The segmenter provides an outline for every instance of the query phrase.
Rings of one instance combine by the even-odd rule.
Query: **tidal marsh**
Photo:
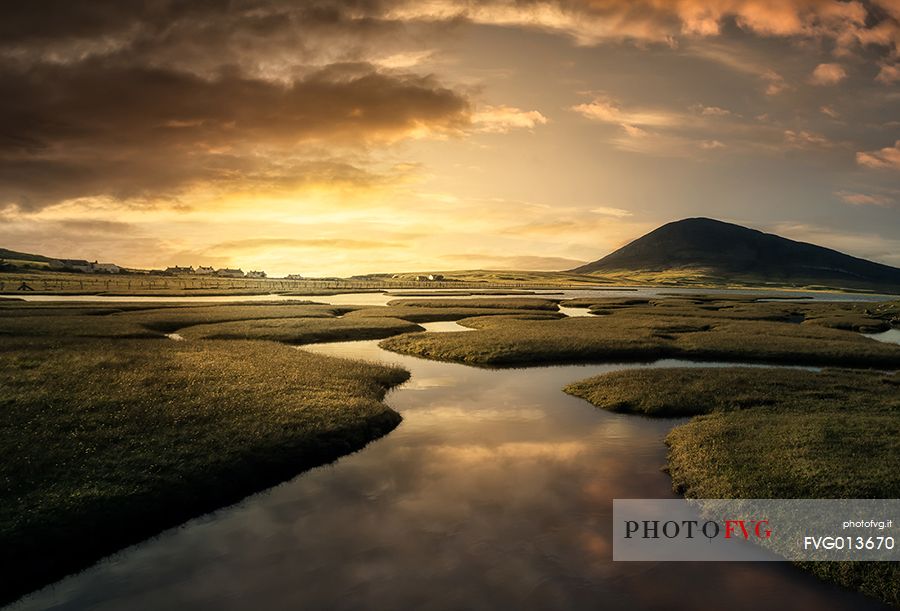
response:
[[[281,344],[380,338],[422,329],[412,320],[454,320],[474,315],[537,312],[548,315],[547,302],[509,304],[509,308],[460,306],[450,301],[428,307],[364,308],[354,317],[355,306],[334,306],[304,302],[221,304],[163,304],[32,303],[6,300],[0,308],[0,479],[3,485],[0,531],[5,576],[0,598],[5,600],[79,568],[116,549],[352,451],[395,427],[401,417],[380,401],[387,389],[407,379],[405,370],[295,351]],[[172,342],[163,335],[177,331],[187,341]]]
[[[827,369],[820,372],[798,369],[735,366],[731,367],[638,369],[611,373],[570,384],[564,389],[567,393],[584,398],[596,406],[611,411],[658,417],[682,417],[717,412],[727,412],[761,406],[792,411],[801,410],[805,413],[827,408],[838,401],[847,415],[870,410],[896,411],[900,416],[900,374],[875,372],[867,370]]]
[[[314,355],[271,342],[29,338],[0,338],[0,490],[0,543],[4,576],[0,597],[6,600],[193,516],[218,507],[359,448],[395,427],[401,417],[380,401],[387,389],[405,380],[408,373],[399,369]]]
[[[186,339],[250,339],[274,341],[293,344],[373,339],[379,339],[399,334],[424,330],[419,325],[401,319],[386,317],[346,318],[293,318],[259,319],[195,325],[185,328],[180,334]]]
[[[557,301],[548,299],[515,297],[513,298],[503,298],[491,299],[485,298],[433,299],[397,299],[388,302],[387,306],[406,307],[437,308],[463,308],[486,309],[520,309],[527,310],[558,311]]]
[[[287,318],[333,318],[346,312],[348,308],[299,302],[290,304],[194,305],[167,304],[88,306],[83,305],[61,306],[48,306],[44,304],[27,304],[0,307],[0,335],[61,337],[70,336],[94,337],[149,338],[158,337],[194,325],[236,321]]]
[[[357,449],[395,427],[401,417],[380,401],[387,389],[407,379],[404,370],[300,352],[271,341],[205,341],[205,336],[252,337],[294,342],[375,337],[420,329],[415,323],[389,318],[347,320],[337,317],[349,308],[304,304],[85,306],[12,303],[0,307],[0,501],[0,543],[4,578],[0,599],[6,600],[81,567],[110,552]],[[162,333],[178,330],[192,341],[171,342]]]
[[[768,303],[742,303],[740,312],[709,311],[707,303],[691,304],[681,298],[665,305],[648,305],[646,300],[617,300],[605,305],[607,315],[556,320],[527,320],[510,317],[484,317],[464,323],[478,330],[473,333],[444,335],[428,333],[395,337],[381,343],[387,349],[416,356],[486,366],[510,366],[553,363],[647,361],[663,358],[685,358],[697,360],[738,361],[758,363],[876,367],[900,367],[900,347],[877,342],[857,333],[816,324],[798,324],[792,319],[773,320],[773,306]]]
[[[565,390],[610,410],[654,416],[700,415],[669,433],[668,467],[675,490],[688,496],[714,498],[896,498],[900,492],[900,377],[872,371],[832,370],[816,373],[804,369],[714,368],[638,370],[613,373],[569,385]],[[856,332],[889,328],[897,316],[897,303],[877,304],[758,302],[745,298],[699,298],[675,297],[667,299],[588,299],[564,301],[561,305],[589,305],[598,317],[559,320],[526,320],[508,316],[471,318],[461,323],[477,330],[473,333],[440,335],[430,333],[399,336],[380,342],[384,348],[421,357],[480,365],[503,366],[558,362],[653,360],[668,357],[738,362],[897,368],[900,364],[899,346],[875,343]],[[801,566],[823,578],[895,605],[900,604],[900,572],[895,563],[806,563]]]
[[[390,337],[384,345],[441,347],[410,353],[483,365],[600,360],[648,360],[663,355],[785,362],[793,360],[879,366],[900,362],[900,347],[873,341],[851,332],[772,318],[773,305],[742,304],[713,310],[710,303],[673,302],[661,307],[644,300],[609,305],[609,315],[563,320],[554,300],[494,300],[481,304],[445,299],[378,307],[300,303],[194,304],[44,304],[5,301],[0,308],[0,356],[2,481],[9,493],[0,512],[0,541],[8,551],[3,567],[12,578],[0,595],[8,598],[82,566],[115,549],[351,451],[395,427],[400,417],[380,402],[386,389],[406,379],[403,370],[309,354],[280,344]],[[885,377],[873,372],[855,372],[828,384],[772,373],[796,398],[814,402]],[[860,440],[874,427],[889,431],[895,413],[885,408],[874,415],[864,411],[865,395],[860,390],[858,410],[848,409],[842,416],[864,414],[858,422]],[[781,407],[758,395],[760,385],[748,378],[729,385],[738,406],[762,404],[779,415]],[[633,411],[687,413],[727,407],[699,407],[686,399],[674,406],[651,394]],[[416,323],[454,319],[476,331],[454,334],[408,333],[422,328]],[[639,394],[646,381],[621,389],[621,395]],[[856,479],[877,486],[884,473]],[[174,343],[163,336],[176,331],[188,341]],[[701,397],[705,386],[685,386]],[[650,381],[662,388],[672,382]]]
[[[727,368],[670,368],[613,372],[570,384],[564,390],[604,409],[655,417],[695,416],[691,421],[672,430],[665,440],[670,449],[667,460],[674,490],[693,498],[900,498],[900,374],[853,370],[827,370],[820,372],[796,369],[731,367]],[[826,579],[860,591],[894,605],[900,604],[900,570],[896,563],[873,562],[801,563],[804,568]]]
[[[371,318],[384,317],[397,318],[418,323],[450,321],[456,321],[480,317],[538,317],[542,319],[555,319],[565,317],[562,313],[553,310],[543,309],[510,308],[490,307],[473,307],[459,306],[448,300],[447,304],[437,307],[415,305],[399,305],[383,307],[375,307],[356,310],[347,314],[345,318]]]
[[[890,328],[892,308],[889,304],[790,301],[785,297],[777,295],[750,296],[746,295],[671,295],[664,298],[617,299],[581,298],[564,301],[562,305],[589,308],[592,313],[601,315],[627,309],[629,315],[670,316],[703,317],[742,320],[763,320],[815,325],[853,331],[874,332]]]

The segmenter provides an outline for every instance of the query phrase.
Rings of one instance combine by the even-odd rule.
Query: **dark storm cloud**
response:
[[[242,187],[330,180],[366,183],[376,179],[369,171],[337,158],[329,149],[312,159],[314,148],[357,148],[396,141],[408,136],[455,132],[470,123],[470,104],[464,94],[443,86],[433,77],[400,72],[357,59],[372,56],[371,40],[390,51],[397,25],[371,18],[378,12],[377,4],[365,1],[290,3],[253,0],[153,1],[128,3],[93,0],[79,3],[46,1],[0,7],[0,204],[33,210],[73,197],[104,196],[135,201],[177,195],[179,190],[200,183],[222,186],[240,182]]]
[[[40,64],[27,69],[0,68],[0,196],[25,208],[36,208],[64,198],[98,195],[126,198],[172,189],[191,181],[282,176],[286,170],[297,169],[292,157],[300,145],[317,142],[351,146],[395,140],[417,130],[455,130],[469,123],[469,105],[465,98],[428,77],[380,72],[368,64],[336,64],[317,70],[288,84],[249,77],[226,70],[212,80],[184,72],[130,65],[117,59],[101,58],[70,65]],[[344,164],[330,168],[348,180],[364,175]],[[306,163],[306,169],[322,176],[323,165]]]
[[[404,23],[385,18],[380,2],[331,0],[296,3],[267,0],[230,0],[114,2],[90,0],[80,3],[41,1],[0,9],[0,55],[23,62],[47,61],[69,63],[90,57],[125,52],[136,63],[207,74],[225,65],[240,66],[245,73],[287,77],[305,64],[320,65],[326,63],[365,59],[375,48],[386,50],[404,45]]]
[[[330,54],[344,60],[358,59],[372,50],[372,46],[402,42],[409,27],[460,21],[561,31],[588,45],[610,40],[677,43],[678,38],[720,36],[732,25],[755,35],[828,39],[838,50],[847,51],[869,46],[881,48],[886,65],[897,60],[899,7],[896,0],[571,0],[486,0],[478,3],[455,0],[313,0],[301,3],[270,0],[145,0],[141,2],[39,0],[0,8],[0,49],[20,58],[44,57],[63,61],[124,48],[155,63],[173,62],[186,69],[216,63],[240,63],[246,53],[246,68],[272,61],[266,56],[285,50],[314,64]]]
[[[287,85],[224,71],[216,79],[205,79],[189,74],[104,61],[89,61],[74,66],[42,65],[26,71],[6,70],[0,73],[0,110],[3,138],[0,144],[5,152],[49,152],[57,145],[84,147],[97,144],[126,148],[132,146],[179,146],[190,140],[208,149],[244,140],[288,144],[318,138],[361,140],[390,138],[421,123],[451,127],[466,120],[467,102],[457,93],[439,85],[433,78],[406,74],[383,74],[366,64],[342,64],[325,67]]]
[[[193,23],[198,31],[206,30],[212,22],[234,22],[245,18],[247,29],[268,35],[279,24],[291,21],[328,24],[376,15],[382,3],[362,0],[348,0],[310,1],[301,3],[272,0],[147,0],[131,2],[122,2],[118,0],[87,0],[83,2],[71,2],[64,0],[37,0],[27,3],[9,4],[3,8],[0,32],[4,46],[12,46],[19,43],[106,38],[144,33],[160,33],[187,23]]]

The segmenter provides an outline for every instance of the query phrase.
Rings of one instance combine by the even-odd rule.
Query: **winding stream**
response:
[[[319,353],[399,364],[412,372],[410,381],[388,394],[386,401],[405,417],[398,429],[356,453],[134,546],[17,603],[16,609],[468,609],[814,609],[818,610],[882,608],[861,596],[824,583],[786,563],[612,563],[610,547],[612,498],[672,498],[669,478],[659,469],[665,462],[664,435],[681,420],[655,420],[605,412],[560,391],[565,384],[599,373],[628,367],[689,365],[693,363],[669,360],[647,365],[590,365],[491,370],[419,359],[382,351],[374,340],[304,346]],[[432,331],[462,330],[456,323],[425,324]]]

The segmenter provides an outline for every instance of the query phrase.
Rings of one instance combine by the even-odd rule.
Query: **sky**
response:
[[[263,270],[271,275],[340,276],[378,272],[478,269],[562,270],[596,259],[664,223],[693,215],[719,218],[900,267],[900,0],[538,0],[463,2],[447,0],[315,0],[301,3],[266,0],[35,1],[0,5],[0,246],[49,256],[94,259],[142,269],[188,264]]]

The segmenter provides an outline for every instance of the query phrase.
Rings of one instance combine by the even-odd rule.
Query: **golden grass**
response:
[[[826,370],[819,373],[805,370],[737,367],[733,368],[674,368],[620,371],[597,376],[567,386],[565,390],[605,409],[657,417],[700,415],[671,431],[666,441],[669,446],[668,467],[675,491],[694,498],[900,498],[900,375],[858,370]],[[884,562],[799,563],[817,575],[895,605],[900,604],[900,564]]]
[[[658,308],[651,311],[636,305],[611,309],[609,315],[555,320],[525,320],[508,317],[486,317],[464,323],[477,329],[474,333],[456,334],[427,333],[396,337],[383,341],[381,345],[387,349],[428,358],[488,366],[510,366],[530,364],[588,362],[646,361],[662,358],[677,358],[764,363],[880,367],[900,366],[900,347],[871,340],[856,333],[809,324],[752,319],[743,313],[740,318],[707,312],[697,307]],[[767,312],[769,304],[760,304]]]
[[[111,551],[290,477],[303,470],[334,459],[391,430],[401,418],[380,401],[387,388],[405,380],[408,374],[398,369],[310,354],[269,342],[70,339],[0,338],[0,545],[2,549],[0,599],[6,600],[91,562]]]
[[[259,319],[194,325],[182,330],[180,334],[187,340],[206,339],[251,339],[275,341],[292,344],[372,339],[382,339],[393,335],[423,330],[417,324],[396,318],[384,317],[354,318],[323,318],[295,318]]]
[[[433,299],[397,299],[389,301],[387,305],[391,307],[449,308],[476,308],[480,309],[533,310],[558,311],[557,301],[538,298],[497,298],[445,299],[435,298]]]
[[[345,319],[386,317],[397,318],[418,323],[446,321],[456,321],[475,317],[538,316],[543,319],[560,318],[565,315],[555,311],[545,310],[506,309],[486,307],[458,307],[454,305],[448,305],[444,307],[430,307],[406,305],[402,306],[376,307],[356,310],[347,314]]]

